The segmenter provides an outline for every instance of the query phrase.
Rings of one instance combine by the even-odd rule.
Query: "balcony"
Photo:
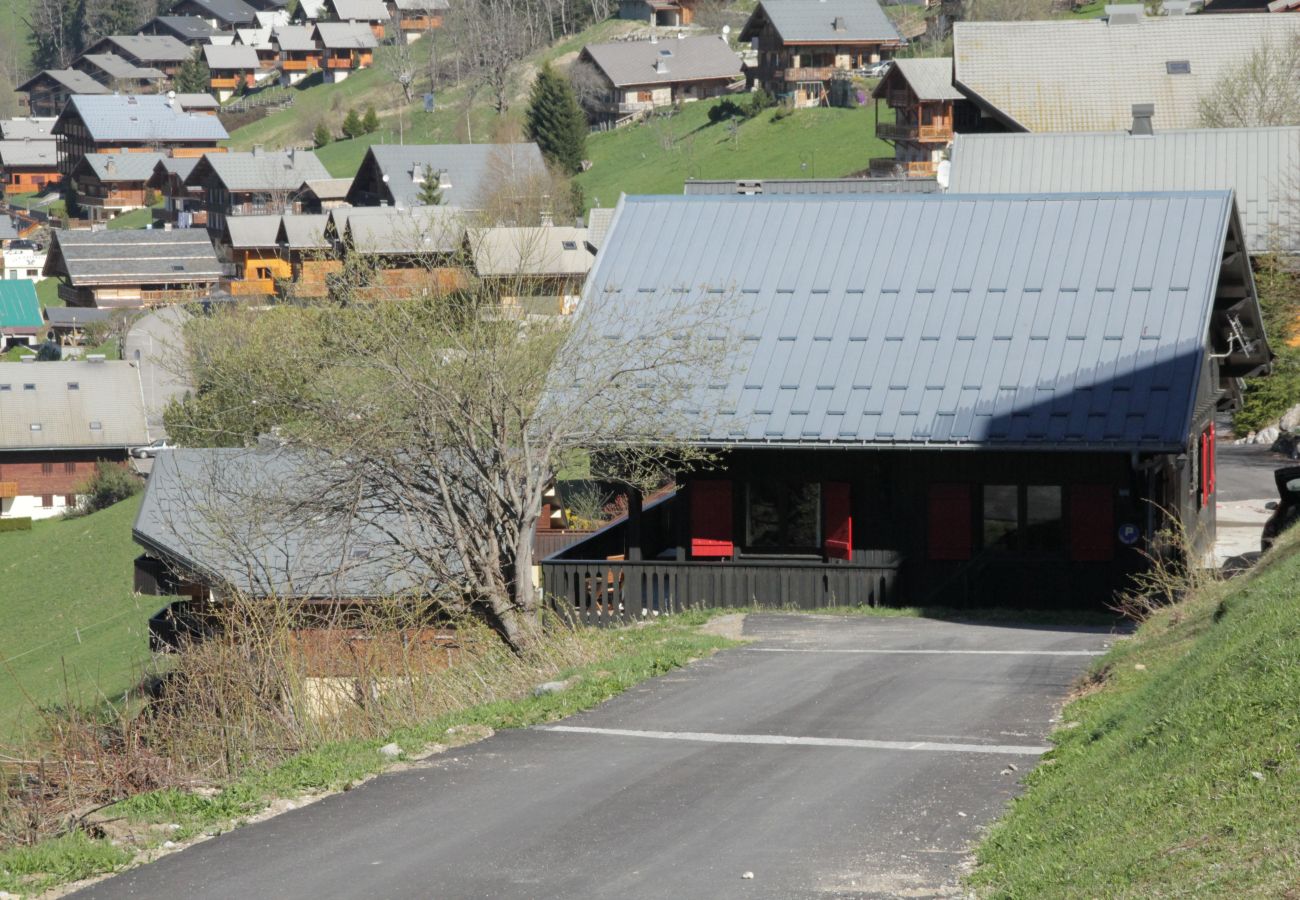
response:
[[[280,68],[284,71],[300,71],[307,72],[314,71],[320,68],[320,62],[319,58],[311,58],[309,59],[285,59],[280,64]]]
[[[776,70],[772,73],[776,79],[788,82],[814,82],[827,81],[833,78],[837,69],[831,65],[824,67],[790,67],[783,70]]]
[[[329,57],[324,62],[324,67],[328,69],[349,69],[353,68],[353,60],[349,57],[340,58],[336,57]]]
[[[224,77],[216,76],[212,76],[210,80],[210,87],[215,90],[226,90],[239,88],[240,78],[236,76]]]
[[[937,170],[937,164],[930,161],[901,161],[891,157],[874,158],[869,161],[869,172],[872,177],[911,178],[920,178],[933,177]]]
[[[891,141],[910,141],[920,143],[949,143],[953,137],[953,131],[951,125],[945,124],[920,125],[912,123],[895,123],[881,122],[876,124],[876,136],[881,139]]]

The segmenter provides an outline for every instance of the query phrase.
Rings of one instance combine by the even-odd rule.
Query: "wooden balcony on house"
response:
[[[0,499],[12,499],[18,497],[18,483],[10,481],[0,481]]]
[[[328,69],[349,69],[353,68],[353,60],[349,57],[329,57],[324,60],[324,67]]]
[[[822,67],[789,67],[782,70],[774,70],[773,74],[776,79],[788,82],[804,82],[827,81],[833,78],[837,70],[834,66],[826,66]]]
[[[441,16],[405,16],[400,19],[399,27],[403,32],[421,32],[437,28],[441,26],[442,20]]]
[[[882,157],[869,160],[869,171],[872,177],[903,177],[920,178],[933,177],[937,170],[937,164],[931,161],[900,161],[893,157]]]
[[[321,67],[320,57],[312,57],[305,59],[285,59],[281,61],[280,68],[284,71],[305,71],[303,72],[315,71]]]
[[[879,122],[876,126],[876,136],[881,139],[891,141],[910,141],[920,143],[949,143],[953,138],[953,130],[950,124],[939,124],[923,125],[912,123],[899,123]]]
[[[213,75],[210,79],[210,87],[215,90],[230,89],[237,89],[240,83],[240,78],[236,76],[219,76]]]
[[[276,287],[274,279],[245,279],[241,280],[233,280],[222,286],[233,296],[272,296],[276,294]]]

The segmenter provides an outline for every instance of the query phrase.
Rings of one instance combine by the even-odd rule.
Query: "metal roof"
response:
[[[936,180],[932,178],[833,178],[829,179],[762,179],[712,180],[690,179],[684,183],[684,194],[691,196],[706,195],[809,195],[923,193],[933,193],[939,190]]]
[[[20,235],[14,221],[10,216],[4,215],[0,215],[0,240],[5,240],[18,239]]]
[[[0,329],[30,329],[39,328],[44,324],[34,282],[29,279],[1,279],[0,284]]]
[[[231,248],[237,249],[255,249],[273,247],[277,246],[277,237],[281,222],[281,215],[244,215],[242,216],[226,216],[225,226]]]
[[[46,323],[52,327],[61,328],[81,327],[87,324],[108,321],[116,315],[120,315],[122,311],[109,309],[102,309],[91,307],[47,307],[42,310]]]
[[[13,450],[93,448],[118,449],[145,444],[150,440],[138,371],[132,363],[123,361],[66,361],[0,365],[0,451]]]
[[[88,49],[92,52],[116,52],[143,63],[180,63],[190,58],[193,49],[172,35],[137,35],[111,35],[103,37]],[[110,44],[114,49],[110,51],[99,49],[102,44]]]
[[[320,201],[341,201],[345,200],[352,183],[352,178],[310,178],[305,180],[303,185],[304,193],[308,193]]]
[[[377,47],[378,42],[369,25],[363,22],[318,22],[315,29],[315,36],[325,49],[364,49]]]
[[[69,116],[77,116],[82,120],[91,138],[96,141],[120,140],[137,142],[154,141],[165,143],[198,142],[215,142],[230,137],[217,116],[182,112],[170,104],[167,97],[160,95],[115,95],[98,96],[73,95],[52,130],[58,135]]]
[[[1257,14],[1146,17],[1131,22],[1083,21],[960,22],[954,24],[955,84],[972,99],[997,111],[1011,125],[1027,131],[1119,131],[1131,127],[1133,104],[1155,104],[1153,124],[1156,131],[1199,127],[1199,103],[1222,78],[1267,40],[1289,40],[1300,34],[1300,17]],[[1170,74],[1171,62],[1188,62],[1190,72]]]
[[[149,180],[159,162],[165,157],[160,153],[137,153],[103,154],[96,153],[84,155],[74,168],[74,177],[88,170],[101,182],[144,182]]]
[[[1146,136],[1118,133],[958,134],[952,152],[950,191],[966,193],[1233,189],[1250,253],[1273,251],[1300,252],[1300,208],[1296,208],[1294,179],[1300,170],[1300,127],[1265,127],[1245,129],[1210,129],[1164,132]]]
[[[327,6],[333,9],[337,19],[341,21],[355,20],[365,22],[386,22],[390,17],[383,0],[328,0]]]
[[[331,245],[324,235],[329,215],[321,212],[321,214],[287,214],[282,216],[276,242],[292,250],[322,250],[329,249]]]
[[[897,43],[902,38],[876,0],[760,0],[741,31],[740,40],[747,41],[756,35],[765,15],[785,43],[828,42],[832,43],[863,42]]]
[[[395,0],[395,5],[398,10],[413,12],[427,12],[444,11],[450,9],[450,0]]]
[[[211,70],[229,70],[252,71],[258,70],[260,64],[254,47],[246,44],[235,44],[222,46],[209,44],[202,47],[205,62]]]
[[[221,278],[222,270],[211,242],[204,229],[87,231],[54,229],[44,271],[47,276],[66,275],[73,286],[123,284],[212,283]]]
[[[199,161],[200,157],[169,157],[163,156],[155,165],[150,181],[150,187],[161,188],[165,187],[170,177],[174,175],[183,183]]]
[[[145,27],[151,26],[165,29],[187,41],[201,41],[213,34],[215,30],[206,19],[196,16],[176,16],[166,15],[154,17]]]
[[[291,25],[277,27],[272,34],[272,41],[283,51],[313,51],[317,49],[311,26],[300,26]]]
[[[420,174],[431,171],[443,173],[442,205],[476,209],[486,193],[501,180],[534,174],[544,174],[546,170],[540,150],[534,142],[506,144],[371,145],[356,177],[359,182],[369,165],[377,167],[380,174],[388,176],[387,186],[391,202],[411,206],[418,204],[421,186],[413,180],[418,166]]]
[[[587,222],[587,239],[589,244],[598,249],[603,243],[606,237],[616,209],[607,207],[594,207],[588,211]]]
[[[256,50],[268,51],[276,49],[271,41],[272,27],[268,25],[259,27],[237,28],[235,32],[235,45],[239,45]]]
[[[51,80],[72,93],[79,94],[107,94],[111,93],[110,89],[98,82],[89,75],[80,70],[70,69],[51,69],[43,70],[32,77],[19,86],[16,90],[22,92],[30,92],[41,80]]]
[[[331,214],[334,220],[336,233],[346,235],[352,249],[359,254],[408,254],[451,253],[460,249],[465,229],[458,209],[442,206],[422,206],[411,208],[385,207],[360,207],[335,209]]]
[[[175,97],[177,106],[183,111],[196,110],[215,110],[220,108],[220,103],[211,95],[207,93],[177,93]]]
[[[949,58],[903,58],[893,60],[889,71],[872,92],[874,97],[883,97],[887,84],[900,78],[905,81],[919,100],[926,101],[964,100],[964,95],[952,84],[953,60]]]
[[[328,172],[312,150],[294,150],[276,152],[256,150],[249,152],[206,153],[188,177],[186,182],[192,186],[202,184],[212,173],[228,191],[279,191],[296,193],[307,179],[330,177]]]
[[[0,164],[9,167],[57,167],[57,141],[52,140],[0,140]]]
[[[410,522],[376,504],[340,505],[350,515],[322,516],[317,501],[331,491],[330,463],[280,449],[176,449],[158,454],[133,529],[134,540],[176,565],[254,596],[347,598],[390,597],[433,588],[428,572],[406,547],[413,541]],[[420,535],[422,545],[434,548],[437,539]],[[407,537],[396,541],[393,533]]]
[[[741,59],[730,47],[725,38],[710,35],[659,40],[625,41],[586,45],[583,51],[616,87],[635,85],[664,84],[707,79],[738,79],[742,73]]]
[[[78,62],[89,64],[114,80],[136,79],[141,80],[160,80],[166,78],[165,74],[155,68],[149,67],[141,67],[114,53],[104,53],[100,54],[84,54]]]
[[[1062,195],[904,195],[865,197],[625,197],[583,292],[581,333],[616,342],[634,356],[639,336],[664,316],[714,300],[721,308],[704,330],[717,329],[722,375],[702,380],[697,394],[681,401],[681,413],[691,423],[684,436],[710,444],[911,445],[1174,450],[1184,446],[1204,355],[1223,247],[1235,221],[1230,192]]]
[[[34,118],[25,117],[0,120],[0,139],[7,140],[30,140],[53,141],[54,138],[50,130],[54,123],[55,118]]]
[[[473,255],[476,272],[481,276],[501,277],[516,276],[584,276],[591,268],[595,256],[587,247],[587,228],[553,225],[532,227],[494,227],[471,229],[466,236]]]
[[[190,3],[202,10],[206,18],[211,18],[229,25],[241,25],[250,24],[256,21],[256,9],[242,0],[185,0],[176,7],[180,8]]]

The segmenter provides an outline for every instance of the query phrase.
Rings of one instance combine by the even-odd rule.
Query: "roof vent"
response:
[[[92,363],[102,363],[106,361],[106,356],[103,354],[90,354],[86,356],[86,361]]]
[[[846,24],[844,18],[841,16],[836,16],[833,22],[833,30],[836,32],[842,32],[846,31]]]
[[[264,145],[257,144],[252,147],[252,155],[255,157],[261,157],[264,153]]]
[[[1187,75],[1191,74],[1191,65],[1190,60],[1170,60],[1166,62],[1166,70],[1168,75]]]
[[[1144,8],[1142,4],[1109,4],[1104,7],[1106,21],[1111,25],[1137,24],[1144,18]]]
[[[1136,136],[1153,134],[1153,127],[1152,122],[1154,114],[1154,104],[1149,103],[1145,104],[1132,104],[1132,120],[1131,134]]]
[[[666,59],[660,56],[655,63],[655,72],[658,74],[668,74],[668,67]]]

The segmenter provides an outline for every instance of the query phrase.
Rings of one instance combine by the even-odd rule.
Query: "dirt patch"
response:
[[[707,623],[699,628],[702,633],[734,640],[743,640],[743,629],[747,614],[740,613],[721,616],[713,618]]]

